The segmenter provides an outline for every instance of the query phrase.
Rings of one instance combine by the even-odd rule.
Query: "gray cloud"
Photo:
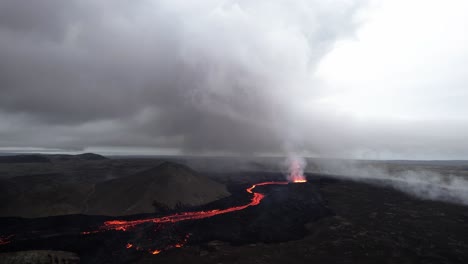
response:
[[[356,26],[354,15],[362,3],[336,0],[325,5],[320,1],[199,1],[195,4],[184,1],[61,1],[57,0],[33,1],[19,1],[7,0],[0,3],[0,147],[13,147],[83,148],[102,146],[156,147],[182,148],[191,151],[226,151],[239,152],[280,151],[288,143],[296,101],[301,99],[304,89],[313,90],[312,74],[318,62],[339,38],[352,34]]]
[[[78,149],[115,147],[176,149],[185,152],[299,153],[319,155],[370,158],[468,158],[466,139],[467,121],[451,119],[442,111],[433,119],[362,119],[323,104],[331,89],[314,75],[318,64],[339,40],[352,37],[359,24],[356,16],[367,4],[363,1],[281,1],[225,1],[205,0],[194,3],[180,0],[111,1],[74,0],[14,1],[0,1],[0,147],[18,147]],[[424,92],[394,101],[395,106],[407,106],[409,115],[432,110],[427,107],[411,110],[411,104],[425,100]],[[433,93],[434,85],[417,88]],[[440,99],[437,106],[443,110],[447,104]]]

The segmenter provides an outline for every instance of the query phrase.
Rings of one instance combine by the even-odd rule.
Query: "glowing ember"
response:
[[[128,249],[133,247],[133,244],[129,243],[127,243],[126,246],[127,250]]]
[[[304,179],[303,179],[296,179],[292,181],[295,183],[304,183],[308,181]]]
[[[2,237],[0,235],[0,245],[5,245],[11,243],[11,240],[14,235],[11,235]]]
[[[95,231],[84,231],[80,233],[83,235],[87,235],[101,232],[98,230]]]
[[[179,243],[172,245],[168,246],[162,250],[163,249],[151,250],[150,249],[150,253],[154,254],[152,255],[158,254],[164,250],[167,250],[173,248],[180,248],[184,246],[187,242],[190,236],[190,234],[187,234],[183,240]],[[139,250],[138,246],[136,249]]]

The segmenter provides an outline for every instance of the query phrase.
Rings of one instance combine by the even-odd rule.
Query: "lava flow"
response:
[[[174,223],[187,220],[193,220],[202,219],[222,214],[243,210],[250,206],[254,206],[258,205],[265,196],[264,194],[253,192],[253,189],[258,186],[269,185],[284,185],[289,183],[285,181],[279,181],[275,182],[264,182],[252,185],[252,186],[246,189],[247,192],[253,194],[251,201],[247,204],[228,208],[224,209],[217,209],[205,211],[187,212],[179,213],[167,216],[137,220],[113,220],[104,222],[104,224],[99,230],[109,230],[126,231],[138,225],[146,223],[155,223],[159,224],[164,223]],[[83,232],[85,234],[91,232]]]
[[[189,220],[196,220],[233,212],[243,210],[249,207],[259,205],[266,195],[264,194],[253,191],[257,186],[272,185],[286,185],[291,182],[285,181],[270,181],[268,182],[263,182],[255,184],[246,189],[246,192],[253,195],[249,203],[243,205],[235,206],[223,209],[218,209],[202,211],[188,212],[184,212],[166,216],[135,220],[113,220],[104,222],[102,226],[96,230],[82,232],[81,234],[86,235],[108,231],[114,230],[117,231],[127,231],[139,225],[147,223],[153,223],[157,224],[172,223]],[[179,248],[185,245],[188,241],[190,234],[186,234],[182,240],[175,244],[170,245],[160,249],[153,249],[149,250],[135,245],[129,242],[125,245],[125,249],[133,249],[139,251],[146,251],[152,254],[158,254],[163,251],[174,248]],[[13,235],[8,236],[0,236],[0,245],[10,244]],[[292,179],[293,182],[305,182],[305,178],[296,180]]]
[[[217,209],[204,211],[184,212],[166,216],[136,220],[116,220],[106,221],[97,231],[92,231],[82,232],[82,234],[91,234],[100,232],[113,230],[118,231],[127,231],[139,225],[147,223],[163,224],[166,223],[174,223],[187,220],[195,220],[202,219],[222,214],[243,210],[249,207],[258,205],[266,195],[252,191],[258,186],[271,185],[285,185],[290,182],[284,181],[271,181],[269,182],[263,182],[255,184],[246,189],[247,193],[254,194],[250,202],[244,205],[236,206],[223,209]],[[167,250],[173,248],[180,248],[188,242],[189,235],[187,234],[184,239],[184,240],[176,244],[168,246],[162,249],[156,249],[147,251],[152,254],[158,254],[164,250]],[[134,248],[136,250],[145,250],[128,243],[124,246],[128,249]],[[305,177],[302,181],[292,181],[295,182],[305,182]]]

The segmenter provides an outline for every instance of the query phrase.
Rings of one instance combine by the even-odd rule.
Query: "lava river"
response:
[[[183,221],[203,219],[219,215],[243,210],[250,207],[259,205],[265,197],[264,193],[255,192],[255,188],[258,186],[271,185],[287,185],[292,182],[285,181],[269,181],[255,184],[247,188],[246,187],[246,192],[252,195],[251,199],[248,203],[223,209],[219,209],[200,211],[178,213],[166,216],[132,220],[114,220],[106,221],[99,227],[91,231],[80,232],[82,235],[86,235],[110,231],[119,231],[123,232],[131,230],[140,225],[148,223],[158,224],[175,223]],[[143,248],[129,242],[125,246],[126,248],[141,251],[146,251],[153,254],[157,254],[164,250],[167,250],[173,248],[179,248],[185,245],[189,238],[190,234],[186,234],[181,240],[168,246],[158,249],[148,249],[147,247]],[[6,245],[14,241],[14,235],[8,236],[0,236],[0,245]],[[293,183],[298,183],[305,182],[305,179],[292,179]]]
[[[187,212],[179,213],[167,216],[162,217],[150,218],[138,220],[132,220],[128,221],[122,220],[113,220],[104,222],[104,224],[99,230],[113,230],[126,231],[131,228],[141,224],[148,223],[173,223],[182,221],[187,220],[194,220],[206,218],[222,214],[243,210],[251,206],[255,206],[259,204],[266,195],[252,191],[258,186],[269,185],[284,185],[289,183],[285,181],[277,181],[275,182],[264,182],[252,185],[252,186],[246,189],[247,192],[253,194],[251,201],[247,204],[228,208],[224,209],[218,209],[205,211]]]
[[[246,189],[247,193],[254,194],[250,202],[246,204],[222,209],[217,209],[204,211],[186,212],[178,213],[171,215],[160,217],[151,218],[135,220],[116,220],[106,221],[97,231],[84,232],[81,234],[89,234],[112,230],[121,231],[127,231],[139,225],[147,223],[163,224],[166,223],[174,223],[187,220],[193,220],[202,219],[222,214],[243,210],[249,207],[259,205],[266,195],[253,191],[257,186],[272,185],[285,185],[290,182],[284,181],[271,181],[269,182],[263,182],[255,184]],[[182,242],[170,247],[180,247],[187,242],[188,236]],[[161,248],[157,250],[150,250],[149,252],[153,254],[157,254],[161,252]],[[133,248],[133,244],[127,244],[126,248]]]

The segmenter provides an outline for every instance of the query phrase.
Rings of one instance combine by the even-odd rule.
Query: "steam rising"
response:
[[[422,170],[412,170],[392,171],[381,168],[375,165],[364,165],[353,162],[346,162],[332,162],[320,164],[322,172],[347,179],[381,185],[393,188],[422,199],[437,200],[461,204],[468,205],[468,180],[461,176],[450,174],[445,175],[434,171]]]
[[[304,174],[304,170],[307,164],[305,159],[301,157],[295,155],[291,155],[286,159],[286,163],[288,167],[288,171],[287,180],[290,182],[305,182],[306,178]]]

